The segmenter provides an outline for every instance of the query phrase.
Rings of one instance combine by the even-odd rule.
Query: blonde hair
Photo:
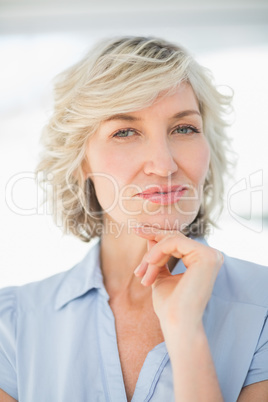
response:
[[[171,94],[181,82],[188,82],[192,87],[198,100],[203,122],[204,132],[210,145],[211,157],[208,175],[206,179],[201,207],[196,218],[186,230],[194,236],[204,235],[209,224],[216,225],[211,215],[216,210],[221,211],[224,186],[224,177],[228,170],[227,154],[229,143],[225,130],[227,124],[225,115],[228,111],[232,96],[220,93],[214,84],[210,71],[199,65],[185,49],[161,39],[142,37],[123,37],[110,40],[105,40],[97,44],[82,60],[59,75],[55,83],[55,98],[54,113],[43,131],[42,138],[44,149],[37,169],[38,173],[42,172],[41,184],[46,191],[53,210],[54,217],[65,233],[71,232],[86,242],[98,235],[96,223],[102,221],[102,211],[95,194],[93,182],[89,179],[85,180],[82,166],[85,156],[87,140],[98,128],[101,122],[115,114],[140,110],[152,104],[160,94],[164,92]]]

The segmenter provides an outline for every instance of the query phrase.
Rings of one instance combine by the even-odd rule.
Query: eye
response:
[[[185,135],[195,133],[200,133],[200,129],[199,131],[196,127],[189,125],[182,125],[184,126],[179,126],[174,129],[173,132],[174,133],[183,134]]]
[[[133,136],[134,134],[135,136],[135,131],[132,129],[122,129],[124,130],[120,130],[116,132],[113,136],[113,137],[122,138],[128,138]]]

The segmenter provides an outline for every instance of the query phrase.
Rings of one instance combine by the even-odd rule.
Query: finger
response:
[[[223,258],[221,253],[217,250],[197,242],[184,236],[173,235],[164,238],[157,243],[147,254],[145,257],[145,261],[146,261],[150,264],[161,266],[167,262],[170,255],[172,255],[177,258],[182,258],[183,261],[186,268],[196,265],[204,265],[212,267],[216,267],[220,268],[223,262]]]
[[[153,240],[148,240],[147,243],[147,249],[149,252],[156,243],[157,245],[157,242]]]
[[[163,265],[167,262],[171,255],[177,258],[182,258],[188,253],[196,249],[197,242],[192,242],[186,247],[183,240],[185,237],[181,237],[177,235],[170,235],[172,236],[167,236],[160,240],[146,255],[144,260],[151,264],[155,264],[159,266]],[[186,238],[187,240],[192,240]]]
[[[156,280],[159,276],[163,277],[164,276],[170,276],[171,274],[167,266],[168,265],[165,265],[161,267],[158,266],[153,264],[149,264],[146,272],[141,282],[143,284],[141,285],[148,286],[153,285]]]
[[[138,277],[143,277],[148,267],[148,262],[147,264],[146,258],[148,254],[148,253],[151,249],[156,243],[157,242],[148,240],[147,244],[147,248],[148,250],[144,256],[141,262],[134,271],[134,274]]]
[[[144,274],[145,274],[149,264],[145,261],[142,261],[140,265],[138,265],[138,266],[134,271],[135,276],[140,277],[144,276]]]

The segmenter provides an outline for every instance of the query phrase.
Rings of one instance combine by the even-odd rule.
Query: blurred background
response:
[[[120,35],[148,35],[159,36],[182,45],[189,49],[199,62],[211,69],[218,85],[228,85],[234,89],[234,122],[229,131],[238,160],[232,179],[226,184],[225,209],[219,222],[219,229],[214,229],[209,238],[209,243],[231,255],[268,265],[268,157],[268,125],[267,121],[268,91],[268,0],[262,0],[161,0],[136,0],[132,2],[117,0],[74,0],[0,0],[0,168],[0,286],[17,285],[40,279],[69,268],[81,259],[90,246],[72,237],[62,236],[60,229],[54,225],[44,206],[40,206],[42,195],[35,184],[34,171],[38,158],[40,133],[52,110],[52,80],[55,75],[82,57],[85,53],[98,39]]]

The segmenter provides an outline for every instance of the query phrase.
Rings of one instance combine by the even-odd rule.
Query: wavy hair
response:
[[[158,38],[146,37],[122,37],[99,42],[83,59],[56,77],[54,89],[55,100],[53,113],[42,133],[43,150],[37,169],[39,180],[47,195],[46,199],[50,202],[55,220],[65,233],[72,233],[85,241],[99,235],[97,223],[102,223],[102,211],[97,199],[91,179],[85,179],[83,169],[87,139],[96,132],[101,122],[115,114],[140,110],[152,104],[162,92],[172,94],[181,82],[190,83],[198,100],[203,121],[204,133],[210,146],[211,158],[200,209],[195,219],[185,231],[194,237],[204,235],[210,224],[215,225],[215,219],[221,211],[223,203],[224,179],[229,167],[227,156],[230,143],[225,131],[227,125],[226,114],[229,113],[232,95],[222,94],[215,85],[210,71],[197,63],[193,57],[182,47]]]

